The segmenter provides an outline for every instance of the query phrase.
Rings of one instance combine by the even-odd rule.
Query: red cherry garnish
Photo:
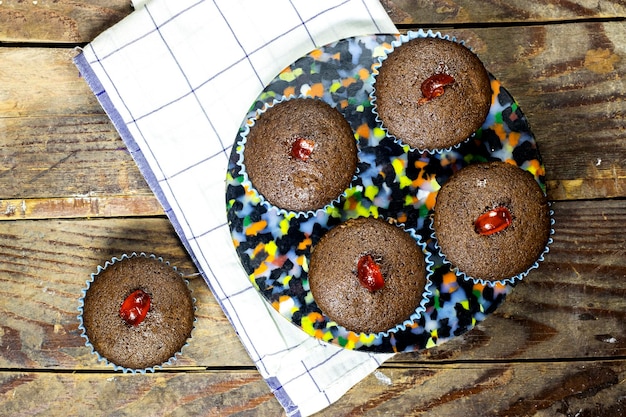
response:
[[[357,266],[357,272],[359,283],[371,292],[377,291],[383,287],[385,283],[379,266],[371,255],[364,255],[359,260]]]
[[[501,206],[491,210],[479,216],[474,223],[476,233],[487,236],[503,231],[512,223],[512,217],[510,211],[505,207]]]
[[[424,97],[418,101],[418,105],[421,105],[431,100],[444,94],[444,87],[454,83],[455,79],[451,76],[447,74],[443,73],[439,73],[433,75],[425,80],[421,85],[421,91]]]
[[[307,161],[311,155],[313,151],[315,143],[314,141],[309,139],[303,138],[297,138],[292,145],[291,152],[291,156],[296,159],[303,161]]]
[[[151,301],[150,295],[139,288],[129,295],[123,302],[120,308],[119,313],[120,317],[129,325],[136,326],[140,324],[145,318],[150,307]]]

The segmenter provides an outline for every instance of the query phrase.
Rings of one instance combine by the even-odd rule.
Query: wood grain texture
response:
[[[41,219],[117,217],[154,216],[164,215],[163,209],[153,194],[146,195],[120,196],[108,196],[98,197],[94,196],[78,197],[28,199],[0,200],[0,220],[30,220]]]
[[[512,363],[485,367],[481,364],[433,365],[415,366],[410,368],[392,369],[383,368],[352,389],[333,408],[332,415],[352,415],[453,416],[492,416],[496,417],[541,415],[546,416],[617,416],[624,408],[624,376],[625,364],[619,361],[611,362],[600,361],[591,363]]]
[[[0,220],[0,303],[0,415],[148,415],[161,416],[208,415],[269,416],[285,414],[258,373],[224,314],[196,269],[113,126],[73,64],[74,46],[87,42],[132,12],[129,0],[0,0]],[[530,121],[547,169],[547,184],[556,223],[554,241],[544,262],[517,286],[504,304],[471,332],[427,351],[397,355],[319,415],[339,416],[384,415],[420,416],[585,417],[626,415],[626,85],[626,4],[621,0],[486,0],[381,0],[401,29],[433,27],[466,41],[517,100]],[[198,305],[198,320],[191,341],[173,365],[148,375],[124,375],[100,364],[85,346],[78,329],[78,299],[88,277],[103,261],[132,250],[155,253],[173,262],[188,278]]]
[[[358,384],[321,415],[338,416],[441,416],[452,417],[485,416],[499,417],[514,416],[618,416],[626,413],[626,363],[622,361],[579,362],[484,364],[416,364],[400,367],[384,366]],[[252,370],[224,372],[212,370],[197,370],[193,372],[159,372],[143,375],[132,375],[108,373],[44,373],[30,372],[14,373],[0,372],[0,409],[6,417],[29,415],[132,415],[173,416],[201,415],[208,416],[284,416],[282,409],[257,372]]]
[[[280,416],[282,409],[257,371],[224,372],[199,370],[194,372],[180,372],[137,375],[107,373],[89,374],[12,373],[0,372],[0,409],[4,417],[29,415],[42,416],[101,416],[105,415],[126,416],[200,416],[239,415]]]
[[[599,1],[577,0],[570,1],[550,0],[535,1],[531,0],[520,0],[513,2],[502,0],[477,1],[473,0],[381,0],[382,5],[396,24],[413,25],[419,23],[425,26],[433,24],[470,24],[478,22],[484,23],[545,22],[568,20],[600,18],[617,18],[626,16],[626,6],[623,1],[617,0]]]
[[[14,221],[0,223],[0,369],[104,369],[89,352],[78,332],[77,312],[78,302],[85,281],[98,265],[111,258],[131,251],[155,253],[169,260],[188,276],[198,307],[198,322],[192,341],[173,367],[253,366],[230,325],[189,259],[166,218],[125,218],[123,219]],[[607,200],[603,202],[562,202],[553,205],[556,220],[554,242],[541,268],[532,272],[515,290],[502,307],[471,332],[435,349],[396,356],[395,363],[463,361],[552,360],[626,357],[626,328],[622,325],[626,319],[626,202]],[[580,228],[581,222],[589,226]]]
[[[3,185],[1,199],[25,198],[114,196],[119,195],[150,195],[151,191],[112,124],[105,114],[90,115],[0,118],[0,130],[5,134],[0,137],[0,157],[3,161],[0,172]]]
[[[72,48],[44,48],[40,47],[18,48],[0,47],[0,75],[3,81],[0,85],[0,114],[2,119],[11,118],[22,118],[42,117],[94,115],[104,114],[96,98],[91,92],[86,82],[81,78],[78,70],[71,59],[78,54],[79,50]]]
[[[501,0],[478,1],[474,0],[381,0],[382,5],[396,24],[403,25],[446,25],[527,22],[550,22],[568,20],[626,18],[626,6],[622,0],[602,0],[598,1],[580,0],[563,1],[559,0],[524,0],[513,2]],[[132,9],[130,0],[28,0],[3,0],[0,4],[0,42],[48,42],[77,44],[90,42],[99,34],[131,13]]]
[[[623,109],[626,96],[626,25],[620,22],[541,26],[453,30],[446,32],[466,41],[517,100],[530,121],[546,166],[549,197],[553,200],[570,200],[626,197],[626,118]],[[0,199],[90,196],[150,195],[150,191],[115,130],[71,62],[74,50],[59,48],[0,48],[0,75],[4,81],[0,86],[0,132],[0,156],[4,162],[0,170],[0,178],[4,178]]]
[[[34,42],[85,43],[90,41],[103,31],[118,22],[133,11],[130,0],[82,0],[78,1],[64,0],[3,0],[0,4],[0,42]]]
[[[54,197],[84,197],[126,195],[152,195],[150,190],[115,129],[72,62],[72,57],[78,53],[72,49],[54,48],[0,48],[0,114],[0,157],[3,162],[0,168],[0,179],[3,183],[0,199],[20,198],[24,199]]]

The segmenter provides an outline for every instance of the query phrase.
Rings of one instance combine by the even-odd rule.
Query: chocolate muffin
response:
[[[434,37],[412,39],[395,48],[382,62],[375,80],[375,109],[383,125],[391,135],[414,148],[421,150],[429,150],[449,148],[464,141],[483,125],[490,108],[492,95],[489,75],[478,57],[467,48],[456,42]]]
[[[546,248],[551,232],[551,221],[548,201],[541,188],[530,173],[506,162],[490,162],[470,165],[458,171],[439,190],[435,203],[433,225],[436,239],[445,258],[468,277],[491,281],[510,279],[524,273],[536,263]]]
[[[92,278],[83,298],[80,319],[88,342],[99,355],[116,365],[131,370],[141,370],[163,364],[180,352],[191,334],[194,324],[194,302],[186,282],[176,270],[157,258],[134,254],[129,257],[125,255],[120,259],[116,258]]]
[[[348,330],[360,333],[376,333],[389,330],[409,319],[422,302],[427,279],[426,261],[423,252],[414,239],[401,228],[379,219],[369,217],[350,220],[337,226],[326,233],[313,248],[309,270],[309,284],[314,299],[321,311],[334,321]]]
[[[261,195],[271,204],[284,209],[294,211],[308,211],[320,208],[339,197],[349,185],[356,171],[357,153],[355,136],[350,126],[341,113],[321,100],[300,98],[279,102],[260,114],[248,133],[243,154],[243,163],[252,184]]]

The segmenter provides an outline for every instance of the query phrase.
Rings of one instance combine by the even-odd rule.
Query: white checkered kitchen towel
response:
[[[308,336],[276,313],[255,290],[241,267],[230,238],[225,209],[225,179],[227,163],[238,129],[250,106],[267,83],[285,67],[312,49],[346,37],[378,33],[396,33],[395,27],[377,0],[266,0],[149,0],[122,21],[96,38],[74,60],[116,127],[144,176],[163,206],[181,239],[237,332],[254,362],[288,415],[309,415],[326,407],[391,356],[349,351],[322,343]]]

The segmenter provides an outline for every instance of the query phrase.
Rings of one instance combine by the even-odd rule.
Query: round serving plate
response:
[[[228,220],[234,244],[242,265],[254,286],[280,314],[311,336],[351,349],[381,352],[413,351],[433,347],[470,330],[498,307],[516,284],[512,283],[485,283],[461,278],[440,258],[430,227],[431,216],[438,190],[454,172],[471,163],[500,160],[512,163],[531,173],[545,191],[544,169],[529,125],[517,103],[495,78],[491,77],[492,105],[484,124],[470,140],[454,148],[434,153],[416,151],[388,137],[376,117],[372,104],[372,93],[375,89],[375,72],[380,60],[400,39],[400,35],[373,35],[342,40],[312,51],[296,61],[275,77],[257,98],[246,117],[235,140],[227,173],[226,199]],[[400,224],[424,245],[432,271],[425,293],[426,301],[411,324],[376,334],[357,334],[346,329],[326,317],[316,305],[308,284],[308,268],[311,250],[327,230],[346,220],[364,216],[377,216]],[[323,100],[340,111],[354,131],[358,147],[358,166],[355,178],[339,199],[314,212],[293,213],[272,206],[257,193],[247,179],[242,153],[246,134],[259,112],[279,101],[295,97],[309,97]],[[434,33],[418,31],[411,36],[442,36]]]

